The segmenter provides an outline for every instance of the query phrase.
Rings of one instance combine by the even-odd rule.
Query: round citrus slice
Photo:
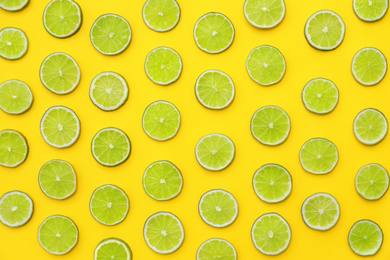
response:
[[[383,234],[381,229],[378,224],[370,220],[360,220],[355,223],[352,227],[349,233],[348,238],[349,245],[353,252],[361,256],[370,256],[374,255],[379,252],[383,243]]]
[[[28,144],[26,138],[20,133],[14,130],[2,130],[0,133],[0,165],[7,167],[16,167],[23,163],[27,158],[29,150]]]
[[[246,0],[244,6],[244,14],[249,23],[256,27],[261,28],[272,28],[280,24],[284,17],[285,17],[286,9],[285,5],[284,0]]]
[[[8,11],[18,11],[23,9],[29,2],[29,0],[0,0],[0,8],[1,8]]]
[[[338,89],[335,84],[331,81],[327,79],[320,78],[316,78],[308,82],[305,86],[302,92],[302,99],[305,106],[307,110],[313,113],[322,115],[323,114],[328,114],[334,110],[338,103],[339,97],[339,93]]]
[[[27,84],[21,81],[17,80],[9,80],[0,84],[0,109],[9,114],[21,114],[27,111],[31,107],[33,100],[33,95],[30,89]]]
[[[0,222],[7,226],[14,228],[19,227],[27,223],[30,219],[33,213],[33,202],[29,196],[25,193],[18,191],[11,191],[4,194],[0,199]]]
[[[169,31],[176,27],[179,21],[180,17],[180,8],[176,0],[147,0],[143,7],[143,19],[146,25],[151,29],[158,32],[164,32]]]
[[[94,252],[94,260],[113,260],[111,259],[120,260],[131,260],[132,258],[132,252],[130,248],[126,242],[120,239],[116,238],[108,238],[103,240],[97,245],[97,246]]]
[[[367,22],[372,22],[377,21],[383,18],[385,15],[388,9],[389,4],[389,0],[354,0],[353,3],[353,8],[355,13],[358,17],[360,19]]]
[[[236,250],[233,245],[229,242],[223,239],[217,238],[212,238],[202,243],[197,251],[196,260],[213,260],[217,259],[230,260],[237,260],[237,254]]]
[[[377,200],[384,196],[388,189],[389,185],[389,177],[388,173],[384,167],[378,164],[368,164],[359,169],[355,179],[355,186],[358,193],[364,198],[368,200]]]
[[[21,30],[16,28],[8,27],[0,30],[0,57],[10,60],[14,60],[22,58],[27,52],[28,48],[28,40],[26,34]]]
[[[386,137],[388,130],[388,123],[386,117],[378,110],[369,108],[361,111],[356,117],[353,124],[354,133],[357,139],[362,143],[368,145],[374,145],[382,141]]]
[[[381,51],[375,48],[369,48],[364,48],[357,52],[354,57],[352,63],[352,73],[355,79],[361,84],[365,86],[373,86],[379,83],[385,77],[387,70],[387,62],[386,58]]]

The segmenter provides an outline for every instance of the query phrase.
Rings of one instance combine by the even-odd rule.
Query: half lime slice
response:
[[[244,6],[244,14],[249,23],[256,27],[261,28],[272,28],[280,24],[284,17],[285,17],[286,9],[285,5],[284,0],[246,0]]]
[[[367,86],[372,86],[378,84],[385,77],[387,70],[387,62],[386,58],[382,52],[375,48],[364,48],[357,52],[354,57],[352,63],[352,73],[355,79],[361,84]]]
[[[370,256],[374,255],[379,252],[383,243],[383,234],[381,229],[378,224],[370,220],[360,220],[355,223],[352,227],[350,231],[348,236],[348,240],[350,247],[355,254],[362,256]]]
[[[382,141],[386,137],[388,130],[388,122],[386,118],[383,113],[376,109],[369,108],[361,111],[356,117],[353,124],[354,133],[357,139],[362,143],[368,145],[374,145]]]
[[[358,17],[360,19],[367,22],[372,22],[377,21],[383,18],[385,15],[388,9],[389,4],[389,0],[354,0],[353,3],[353,8],[355,13]]]
[[[27,223],[30,219],[33,213],[33,202],[29,196],[25,193],[18,191],[11,191],[4,194],[0,199],[0,222],[7,226],[14,228],[19,227]]]
[[[10,60],[14,60],[22,58],[27,52],[28,48],[28,40],[26,34],[22,30],[15,28],[9,27],[5,27],[0,32],[0,57]]]
[[[1,8],[8,11],[18,11],[24,8],[29,2],[29,0],[0,0],[0,8]]]
[[[331,81],[327,79],[320,78],[316,78],[308,82],[305,86],[302,92],[302,98],[304,105],[308,111],[317,114],[328,114],[334,110],[338,103],[339,97],[339,93],[338,89],[335,84]]]
[[[237,260],[237,254],[236,250],[233,245],[229,242],[223,239],[217,238],[212,238],[202,243],[197,251],[196,260],[213,260],[217,259],[230,260]]]
[[[29,150],[28,144],[26,138],[20,133],[14,130],[2,130],[0,133],[0,165],[7,167],[16,167],[23,163],[27,158]]]
[[[180,8],[176,0],[147,0],[143,7],[143,19],[146,25],[151,29],[158,32],[164,32],[169,31],[176,27],[179,21],[180,17],[180,12],[181,14]]]
[[[9,80],[0,84],[0,109],[9,114],[21,114],[27,111],[31,107],[33,100],[33,95],[30,89],[27,84],[21,81],[17,80]]]
[[[97,245],[97,246],[94,252],[94,260],[113,260],[111,259],[120,260],[131,260],[132,258],[132,252],[130,248],[126,242],[120,239],[116,238],[108,238],[103,240]]]
[[[389,185],[389,177],[388,173],[384,167],[378,164],[368,164],[359,169],[355,179],[355,186],[358,193],[364,198],[368,200],[377,200],[384,196],[388,189]]]

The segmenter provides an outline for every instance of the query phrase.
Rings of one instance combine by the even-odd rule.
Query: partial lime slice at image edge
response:
[[[0,160],[0,165],[6,167],[12,168],[16,167],[20,165],[27,159],[29,151],[29,147],[26,139],[23,134],[17,131],[13,130],[6,130],[8,129],[0,131],[0,149],[1,153]]]
[[[387,136],[388,130],[388,122],[384,114],[380,111],[372,108],[368,108],[361,111],[356,117],[353,124],[353,129],[355,136],[362,144],[369,145],[375,145],[379,143]]]
[[[131,249],[128,244],[124,241],[120,239],[111,237],[113,238],[108,238],[103,240],[99,243],[95,249],[94,254],[94,260],[110,260],[114,259],[125,260],[131,260],[132,258],[132,253]]]
[[[339,99],[339,92],[337,86],[330,80],[322,78],[317,78],[309,81],[305,86],[302,92],[302,100],[304,105],[307,110],[313,113],[320,115],[324,115],[332,112],[336,107],[338,103]]]
[[[363,219],[365,220],[360,220],[355,223],[350,230],[348,236],[348,242],[350,247],[352,251],[358,255],[363,256],[372,256],[378,253],[382,246],[384,237],[383,236],[383,232],[378,224],[368,219]]]
[[[387,191],[389,187],[389,177],[388,173],[384,167],[378,164],[369,164],[360,168],[355,178],[355,187],[359,195],[368,200],[377,200],[383,197]]]
[[[379,20],[383,18],[386,14],[388,10],[389,4],[389,0],[379,0],[375,1],[369,0],[354,0],[353,3],[353,9],[358,18],[366,22],[374,22]]]
[[[181,14],[180,7],[176,0],[149,0],[144,4],[142,12],[144,21],[147,26],[152,30],[159,32],[166,32],[171,30],[175,28],[179,22]]]
[[[25,33],[20,29],[11,27],[7,27],[0,30],[0,57],[9,60],[16,60],[21,58],[27,53],[29,46],[29,42],[27,37]]]
[[[246,0],[244,6],[244,13],[245,17],[249,23],[258,28],[264,29],[268,29],[273,28],[280,24],[284,18],[286,13],[286,9],[285,5],[284,0],[269,0],[265,1],[251,0]]]
[[[233,260],[237,260],[237,254],[236,250],[232,244],[228,241],[223,239],[217,238],[212,238],[203,242],[199,247],[197,251],[196,258],[196,260],[207,260],[220,259]]]
[[[33,102],[33,95],[30,89],[27,84],[21,81],[17,80],[9,80],[0,84],[0,109],[9,114],[16,115],[24,113],[29,110]]]
[[[2,0],[4,1],[0,1],[0,8],[1,8],[7,11],[19,11],[23,9],[29,4],[29,0],[21,0],[16,2],[18,2],[17,4],[15,3],[16,1],[12,1]]]
[[[11,191],[4,194],[0,199],[0,222],[5,225],[9,227],[14,228],[22,226],[26,224],[30,219],[33,213],[34,209],[33,202],[31,198],[25,193],[20,191]]]

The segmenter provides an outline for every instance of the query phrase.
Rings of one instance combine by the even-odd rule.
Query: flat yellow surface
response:
[[[390,76],[374,87],[363,87],[354,80],[350,68],[353,56],[360,48],[371,46],[379,49],[390,58],[390,14],[379,22],[367,23],[359,20],[352,10],[352,0],[286,0],[287,14],[280,26],[270,30],[257,29],[247,22],[243,13],[244,0],[180,0],[181,18],[177,27],[169,33],[158,33],[151,30],[144,24],[142,17],[143,0],[77,0],[83,11],[83,25],[77,34],[67,39],[57,39],[47,33],[42,24],[42,12],[49,1],[32,0],[25,10],[14,13],[0,10],[0,28],[11,26],[23,29],[29,38],[30,46],[26,56],[16,61],[0,60],[0,82],[16,78],[27,83],[35,94],[32,109],[20,116],[12,116],[0,111],[0,129],[14,129],[23,133],[28,140],[30,151],[27,161],[15,169],[0,168],[0,194],[13,190],[23,190],[33,198],[35,207],[33,217],[25,226],[14,229],[0,225],[0,259],[92,259],[94,249],[98,242],[107,237],[119,237],[129,244],[136,260],[163,259],[194,259],[199,245],[208,238],[217,237],[226,239],[234,245],[241,260],[260,259],[266,258],[252,244],[250,233],[253,222],[263,213],[278,212],[289,222],[292,230],[292,239],[289,248],[274,259],[360,259],[348,248],[347,237],[350,227],[359,219],[372,219],[383,228],[385,239],[381,250],[373,259],[387,259],[390,255],[389,237],[390,231],[389,193],[378,201],[370,202],[360,197],[355,190],[354,179],[359,167],[369,163],[380,163],[390,171],[389,153],[390,137],[373,147],[362,145],[355,138],[352,128],[353,121],[358,112],[367,107],[377,108],[390,117]],[[105,56],[96,51],[90,42],[89,31],[96,17],[106,13],[115,13],[127,18],[134,34],[129,47],[124,53],[114,57]],[[144,222],[150,215],[159,211],[171,211],[181,219],[186,235],[183,245],[177,252],[165,256],[157,254],[147,247],[143,237]],[[71,148],[57,150],[46,144],[41,136],[39,126],[41,117],[48,108],[55,105],[64,105],[74,109],[81,121],[81,136]],[[193,27],[200,16],[210,11],[218,11],[230,18],[235,27],[236,35],[233,45],[222,54],[210,55],[198,49],[193,38]],[[82,78],[79,86],[73,93],[63,96],[51,93],[39,81],[39,68],[44,58],[54,52],[64,52],[73,56],[81,68]],[[322,8],[336,11],[344,19],[346,26],[345,41],[335,51],[321,52],[309,46],[303,34],[305,23],[309,16]],[[289,114],[292,124],[291,134],[286,142],[277,147],[266,147],[255,140],[250,133],[250,120],[255,110],[266,105],[279,105]],[[143,172],[149,164],[157,160],[169,160],[178,166],[184,176],[184,186],[180,195],[171,201],[158,203],[145,194],[142,183]],[[62,214],[71,217],[79,228],[79,241],[74,250],[62,257],[52,256],[38,245],[37,228],[45,218],[55,214]],[[117,185],[125,190],[130,199],[130,210],[125,222],[111,227],[105,226],[94,220],[89,211],[89,199],[95,188],[107,183]],[[236,86],[236,98],[228,108],[221,111],[210,111],[199,104],[194,93],[194,85],[198,76],[207,69],[219,69],[230,75]],[[252,49],[263,44],[274,45],[284,54],[287,64],[287,70],[282,82],[270,87],[262,87],[249,78],[245,66],[246,59]],[[293,192],[286,201],[272,206],[259,200],[252,189],[252,177],[255,170],[267,163],[278,163],[287,168],[293,177]],[[109,125],[123,129],[131,139],[133,149],[129,160],[117,167],[109,168],[99,165],[91,155],[90,144],[95,132]],[[152,102],[162,98],[176,104],[182,115],[182,124],[177,136],[168,142],[157,142],[148,137],[142,130],[141,119],[145,108]],[[45,196],[38,186],[38,173],[41,166],[51,159],[62,159],[70,162],[77,172],[78,186],[75,195],[64,201],[56,201]],[[124,76],[130,85],[130,99],[116,112],[103,112],[93,105],[89,98],[89,86],[92,79],[101,71],[115,71]],[[239,202],[239,217],[229,228],[217,229],[209,226],[202,221],[198,213],[198,201],[202,194],[215,187],[230,191]],[[212,133],[227,134],[236,144],[236,158],[227,169],[216,173],[205,170],[197,163],[194,153],[195,144],[203,136]],[[301,205],[306,198],[316,192],[329,192],[337,198],[341,207],[341,217],[336,226],[329,231],[323,232],[311,230],[303,222],[300,211]],[[298,154],[304,142],[313,137],[325,137],[335,143],[339,149],[340,159],[334,171],[324,176],[315,176],[301,169]],[[167,87],[154,85],[144,73],[145,56],[157,46],[170,46],[181,54],[184,66],[180,80]],[[315,115],[305,109],[301,100],[301,91],[305,84],[314,77],[325,77],[335,82],[340,92],[340,102],[333,113],[323,116]]]

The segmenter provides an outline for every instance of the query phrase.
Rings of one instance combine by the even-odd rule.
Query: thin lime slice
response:
[[[226,168],[230,165],[234,158],[235,154],[235,148],[234,144],[230,138],[224,135],[220,134],[210,134],[201,138],[198,142],[196,146],[195,151],[196,158],[199,164],[204,168],[208,170],[217,171],[222,170]]]
[[[14,60],[22,58],[27,52],[28,48],[28,40],[26,34],[21,30],[16,28],[9,27],[3,28],[0,32],[0,57],[10,60]]]
[[[0,8],[1,8],[8,11],[18,11],[24,8],[29,2],[29,0],[0,0]]]
[[[164,32],[169,31],[176,27],[179,21],[180,17],[180,12],[181,14],[180,8],[176,0],[147,0],[143,7],[143,19],[146,25],[151,29],[158,32]]]
[[[39,184],[41,189],[44,194],[51,198],[60,200],[65,199],[73,195],[76,190],[76,175],[74,169],[71,164],[65,161],[61,160],[51,160],[43,165],[40,170],[38,178]]]
[[[0,222],[7,226],[14,228],[19,227],[27,223],[30,219],[33,213],[33,202],[30,197],[26,194],[22,192],[18,191],[11,191],[4,194],[0,199]]]
[[[196,260],[213,260],[217,259],[230,260],[237,260],[237,254],[236,250],[233,245],[229,242],[223,239],[217,238],[212,238],[202,243],[199,248],[197,252]]]
[[[7,167],[16,167],[23,163],[27,158],[29,150],[28,144],[26,138],[20,133],[14,130],[2,130],[0,133],[0,165]]]
[[[331,194],[325,193],[316,193],[305,200],[303,204],[301,209],[302,217],[306,225],[311,228],[317,230],[325,231],[330,229],[335,226],[339,219],[340,215],[340,209],[339,205],[337,201]]]
[[[256,194],[259,198],[265,202],[270,203],[277,203],[282,201],[286,199],[290,194],[292,190],[292,179],[290,173],[283,167],[279,165],[275,164],[268,164],[264,165],[256,171],[253,177],[253,187]]]
[[[151,249],[157,253],[162,254],[167,254],[172,253],[179,249],[183,242],[185,234],[184,233],[184,229],[182,224],[178,217],[169,212],[157,212],[148,218],[144,226],[144,238],[147,244]]]
[[[288,137],[290,132],[291,126],[290,119],[288,115],[284,110],[279,107],[275,106],[265,106],[256,111],[253,116],[251,120],[251,131],[256,140],[265,145],[274,146],[282,144]]]
[[[369,108],[361,111],[356,117],[353,125],[354,133],[357,139],[362,143],[368,145],[374,145],[382,141],[386,137],[388,130],[388,123],[386,118],[383,113],[376,109]]]
[[[99,223],[110,226],[118,224],[122,222],[126,217],[128,213],[129,209],[129,200],[127,195],[123,190],[116,186],[107,184],[102,186],[98,188],[94,191],[90,200],[90,211],[92,215]]]
[[[316,78],[308,82],[305,86],[302,92],[302,99],[306,109],[313,113],[318,114],[328,114],[334,110],[338,103],[339,97],[339,93],[338,89],[335,84],[331,81],[327,79],[320,78]]]
[[[368,164],[359,169],[355,179],[355,186],[358,193],[364,198],[368,200],[377,200],[384,196],[388,189],[389,185],[389,177],[388,173],[384,167],[378,164]]]
[[[179,170],[175,165],[168,161],[157,161],[148,166],[144,173],[143,180],[143,186],[146,193],[155,200],[162,201],[173,199],[175,197],[181,192],[183,184],[183,179],[181,174]]]
[[[249,23],[256,27],[261,28],[272,28],[280,24],[284,17],[285,17],[286,9],[285,5],[284,0],[246,0],[244,6],[244,14]]]
[[[66,254],[70,251],[76,246],[78,239],[78,229],[74,222],[70,218],[63,216],[59,215],[55,215],[49,217],[43,221],[38,230],[38,240],[40,245],[48,252],[54,255],[62,255]]]
[[[101,241],[97,246],[94,252],[94,260],[113,260],[111,259],[120,260],[131,260],[132,258],[132,252],[130,248],[126,242],[120,239],[116,238],[109,238]]]
[[[60,38],[65,38],[69,37],[73,35],[80,29],[82,22],[82,12],[79,6],[75,1],[71,0],[52,0],[46,7],[44,11],[43,20],[44,26],[48,33],[55,37]]]
[[[330,172],[334,169],[337,164],[339,156],[337,147],[330,141],[324,138],[314,138],[307,141],[302,147],[299,154],[300,161],[303,168],[307,171],[314,174],[326,174]]]
[[[355,223],[352,227],[350,231],[348,236],[348,240],[350,247],[357,255],[366,256],[370,256],[374,255],[379,252],[383,243],[383,234],[381,229],[378,224],[370,220],[360,220]]]
[[[226,191],[219,189],[211,190],[203,194],[199,202],[199,213],[203,221],[207,224],[214,227],[221,228],[226,227],[232,224],[236,219],[238,215],[238,204],[236,200],[232,194]]]
[[[53,53],[46,58],[42,63],[40,70],[40,78],[43,85],[50,91],[56,94],[67,94],[73,91],[78,85],[80,81],[81,75],[80,69],[77,63],[70,55],[63,53]]]
[[[258,250],[262,253],[266,255],[278,255],[285,251],[289,245],[291,240],[291,231],[290,227],[288,223],[283,217],[276,213],[268,213],[259,217],[254,223],[252,227],[251,234],[253,243]]]
[[[116,110],[126,103],[129,93],[129,89],[126,80],[122,76],[117,73],[113,72],[102,72],[95,77],[92,81],[90,88],[90,98],[94,105],[104,111],[112,111]]]
[[[9,80],[0,84],[0,109],[9,114],[21,114],[27,111],[31,107],[33,100],[33,95],[30,89],[27,84],[21,81],[17,80]]]
[[[171,84],[176,81],[177,81],[181,74],[183,65],[180,55],[174,50],[170,48],[164,47],[158,47],[150,52],[146,57],[145,66],[145,71],[149,79],[155,83],[163,86]]]
[[[131,144],[130,140],[126,134],[122,130],[115,128],[104,128],[97,133],[93,138],[91,148],[93,156],[100,165],[112,167],[121,164],[127,160],[130,155],[131,151]]]
[[[74,111],[66,107],[62,106],[55,106],[48,109],[43,116],[41,120],[40,126],[41,134],[44,140],[50,145],[56,148],[65,148],[70,146],[74,144],[78,138],[80,134],[80,122],[77,116]]]
[[[99,52],[105,55],[116,55],[121,53],[127,48],[131,41],[132,33],[130,25],[127,20],[120,16],[115,14],[106,14],[101,16],[96,20],[92,26],[90,34],[92,44]]]
[[[310,17],[306,23],[305,28],[305,36],[309,44],[314,48],[324,51],[328,51],[336,49],[340,45],[344,39],[345,31],[345,25],[342,19],[339,15],[332,11],[328,10],[322,10],[315,13]]]
[[[155,140],[160,141],[164,141],[168,140],[172,138],[176,135],[179,130],[181,122],[181,118],[179,110],[171,103],[166,101],[156,101],[149,105],[146,109],[143,115],[142,121],[143,129],[148,136]]]
[[[353,3],[353,8],[356,15],[362,20],[368,22],[372,22],[377,21],[383,18],[385,15],[388,9],[389,4],[389,0],[354,0]]]
[[[204,107],[211,109],[221,109],[225,108],[231,104],[234,98],[235,94],[235,87],[233,82],[231,78],[225,73],[221,71],[217,70],[209,70],[202,73],[198,78],[196,82],[195,89],[195,93],[198,100]]]
[[[235,34],[234,26],[228,18],[224,15],[216,12],[211,12],[213,13],[208,13],[199,18],[194,28],[194,35],[195,41],[198,47],[202,50],[208,53],[213,54],[221,53],[230,47],[233,42]]]
[[[286,63],[284,57],[280,51],[274,47],[265,45],[254,48],[252,51],[251,51],[247,59],[246,64],[247,71],[252,79],[259,84],[263,86],[269,86],[278,83],[283,77],[285,73],[286,69]]]
[[[379,83],[385,77],[387,70],[387,62],[386,58],[382,52],[377,49],[368,47],[369,48],[364,48],[357,52],[354,57],[352,63],[352,72],[355,79],[361,84],[365,86],[373,86]]]

